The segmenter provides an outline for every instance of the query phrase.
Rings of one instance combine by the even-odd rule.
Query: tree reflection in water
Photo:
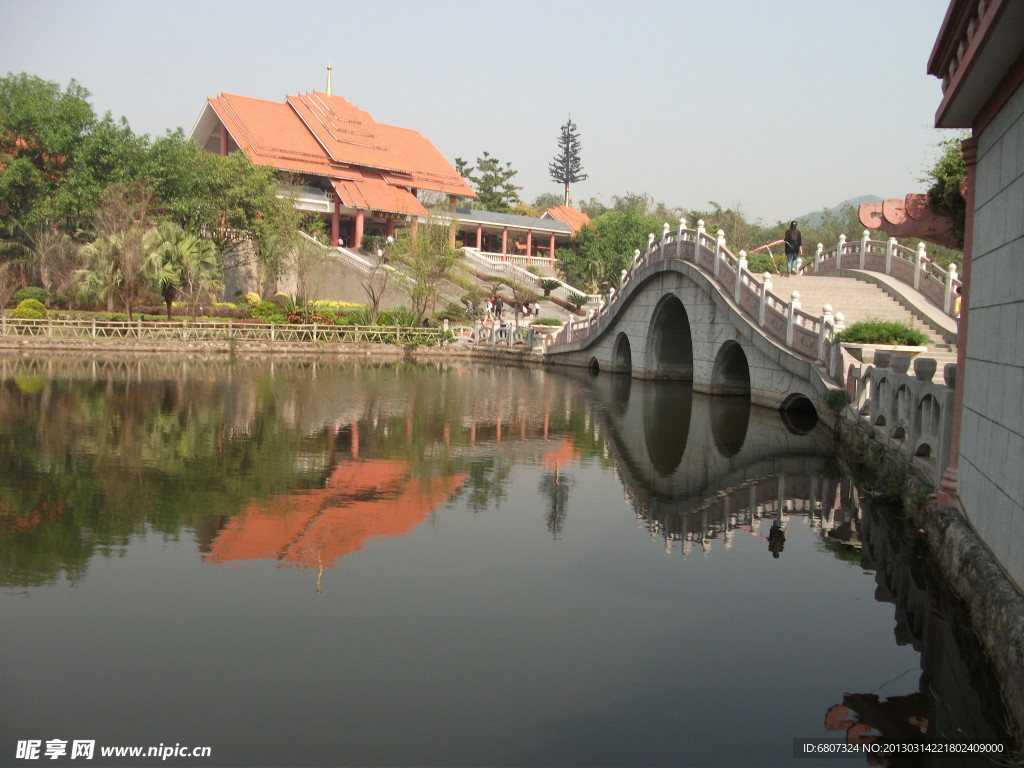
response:
[[[846,735],[908,738],[908,727],[928,736],[972,733],[984,742],[978,698],[963,698],[963,681],[982,674],[956,660],[965,639],[907,554],[914,548],[861,502],[856,483],[837,469],[828,432],[785,423],[778,412],[752,407],[746,398],[704,396],[681,384],[471,365],[379,366],[24,359],[0,363],[0,584],[27,587],[84,579],[91,558],[116,556],[149,533],[191,538],[206,564],[268,561],[280,566],[309,569],[320,588],[324,573],[374,536],[404,536],[448,505],[459,504],[475,519],[507,502],[517,467],[532,466],[533,520],[559,543],[567,539],[578,514],[573,501],[588,490],[577,477],[589,463],[613,471],[637,520],[666,551],[699,563],[692,553],[728,553],[740,536],[758,537],[760,556],[788,562],[796,530],[809,530],[821,549],[876,575],[876,599],[896,605],[897,640],[921,649],[923,673],[917,690],[837,694],[819,710]]]

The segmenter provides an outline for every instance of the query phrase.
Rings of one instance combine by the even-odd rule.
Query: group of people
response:
[[[506,309],[506,304],[500,296],[493,294],[488,298],[484,298],[483,309],[485,322],[497,322],[504,326],[510,311],[520,313],[523,318],[539,316],[540,307],[539,302],[534,302],[532,306],[529,302],[525,302],[517,309],[509,305]],[[467,319],[472,319],[473,313],[473,306],[471,300],[467,299],[465,303]]]

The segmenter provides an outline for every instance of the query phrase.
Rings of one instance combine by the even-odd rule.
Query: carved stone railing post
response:
[[[859,268],[863,270],[865,267],[866,261],[866,257],[868,250],[868,246],[870,238],[869,232],[866,228],[862,233],[862,237],[860,243]]]
[[[823,244],[819,242],[816,247],[814,259],[814,271],[817,272],[819,271],[822,253],[824,248]]]
[[[654,233],[649,233],[647,242],[646,255],[649,258],[652,252],[653,244],[655,237]]]
[[[955,284],[958,280],[957,267],[956,263],[950,263],[946,273],[944,303],[944,310],[947,314],[952,312],[955,290]]]
[[[926,257],[926,248],[924,242],[919,242],[916,253],[915,260],[915,266],[913,286],[915,290],[920,290],[920,285],[921,275],[923,271]]]
[[[713,273],[716,280],[717,281],[719,273],[719,265],[725,246],[725,235],[724,231],[720,229],[717,233],[716,248],[713,269]]]
[[[772,280],[771,273],[766,271],[763,276],[763,281],[761,286],[758,317],[758,323],[759,327],[763,327],[765,323],[767,294],[772,290]]]
[[[739,258],[737,266],[734,288],[734,300],[738,306],[740,306],[742,283],[742,277],[748,266],[747,255],[745,250],[739,251]]]
[[[822,314],[819,325],[818,349],[817,356],[819,360],[824,360],[826,343],[828,342],[830,332],[834,324],[833,307],[829,304],[825,304],[822,309]]]
[[[638,248],[634,250],[633,267],[639,267],[641,260],[641,252]]]
[[[679,220],[679,225],[677,233],[676,246],[676,258],[681,259],[683,258],[682,247],[683,239],[683,233],[687,225],[687,221],[685,217],[681,217]]]
[[[892,274],[892,262],[897,244],[897,239],[894,237],[890,237],[887,242],[886,249],[885,270],[885,274],[890,275]]]
[[[702,219],[698,220],[694,243],[693,259],[694,263],[699,265],[699,251],[702,238],[705,232],[705,223]]]
[[[842,268],[842,257],[846,242],[846,234],[840,234],[836,252],[836,268],[837,270]]]
[[[793,346],[794,332],[796,321],[795,311],[801,309],[800,296],[799,291],[793,291],[791,295],[787,316],[786,344],[789,348]]]
[[[842,369],[842,360],[841,349],[837,344],[833,344],[830,349],[830,356],[827,367],[830,374],[834,379],[842,380],[845,373]],[[834,316],[835,322],[833,329],[832,339],[845,328],[845,318],[842,312],[836,312]]]
[[[664,250],[666,245],[666,242],[670,228],[668,223],[666,221],[663,225],[663,229],[660,242],[660,247],[661,257],[665,259],[665,254]]]

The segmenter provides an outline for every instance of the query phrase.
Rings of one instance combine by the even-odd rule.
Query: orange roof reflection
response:
[[[461,485],[465,475],[442,477],[409,477],[409,464],[403,461],[350,461],[339,465],[323,488],[295,492],[264,500],[232,518],[214,540],[205,561],[224,563],[271,558],[283,565],[309,567],[332,566],[343,556],[362,549],[367,539],[378,536],[402,536],[408,534]]]
[[[541,459],[541,463],[545,466],[550,467],[554,467],[576,461],[579,457],[579,453],[570,437],[565,436],[557,447],[544,453]]]

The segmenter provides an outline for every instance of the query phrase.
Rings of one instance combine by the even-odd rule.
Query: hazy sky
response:
[[[135,132],[158,135],[179,126],[190,132],[208,97],[226,92],[282,102],[286,94],[325,89],[327,60],[334,64],[333,89],[383,122],[420,130],[446,157],[473,160],[485,150],[516,168],[524,200],[560,190],[547,173],[561,127],[570,113],[579,128],[586,181],[572,187],[574,200],[641,192],[674,207],[703,208],[711,201],[741,209],[750,219],[784,220],[867,193],[895,197],[923,189],[917,180],[937,156],[936,144],[950,133],[932,128],[941,93],[939,80],[926,74],[927,60],[946,11],[948,0],[589,0],[505,1],[270,0],[0,0],[0,73],[25,71],[65,86],[72,77],[91,92],[94,110],[126,117]]]

